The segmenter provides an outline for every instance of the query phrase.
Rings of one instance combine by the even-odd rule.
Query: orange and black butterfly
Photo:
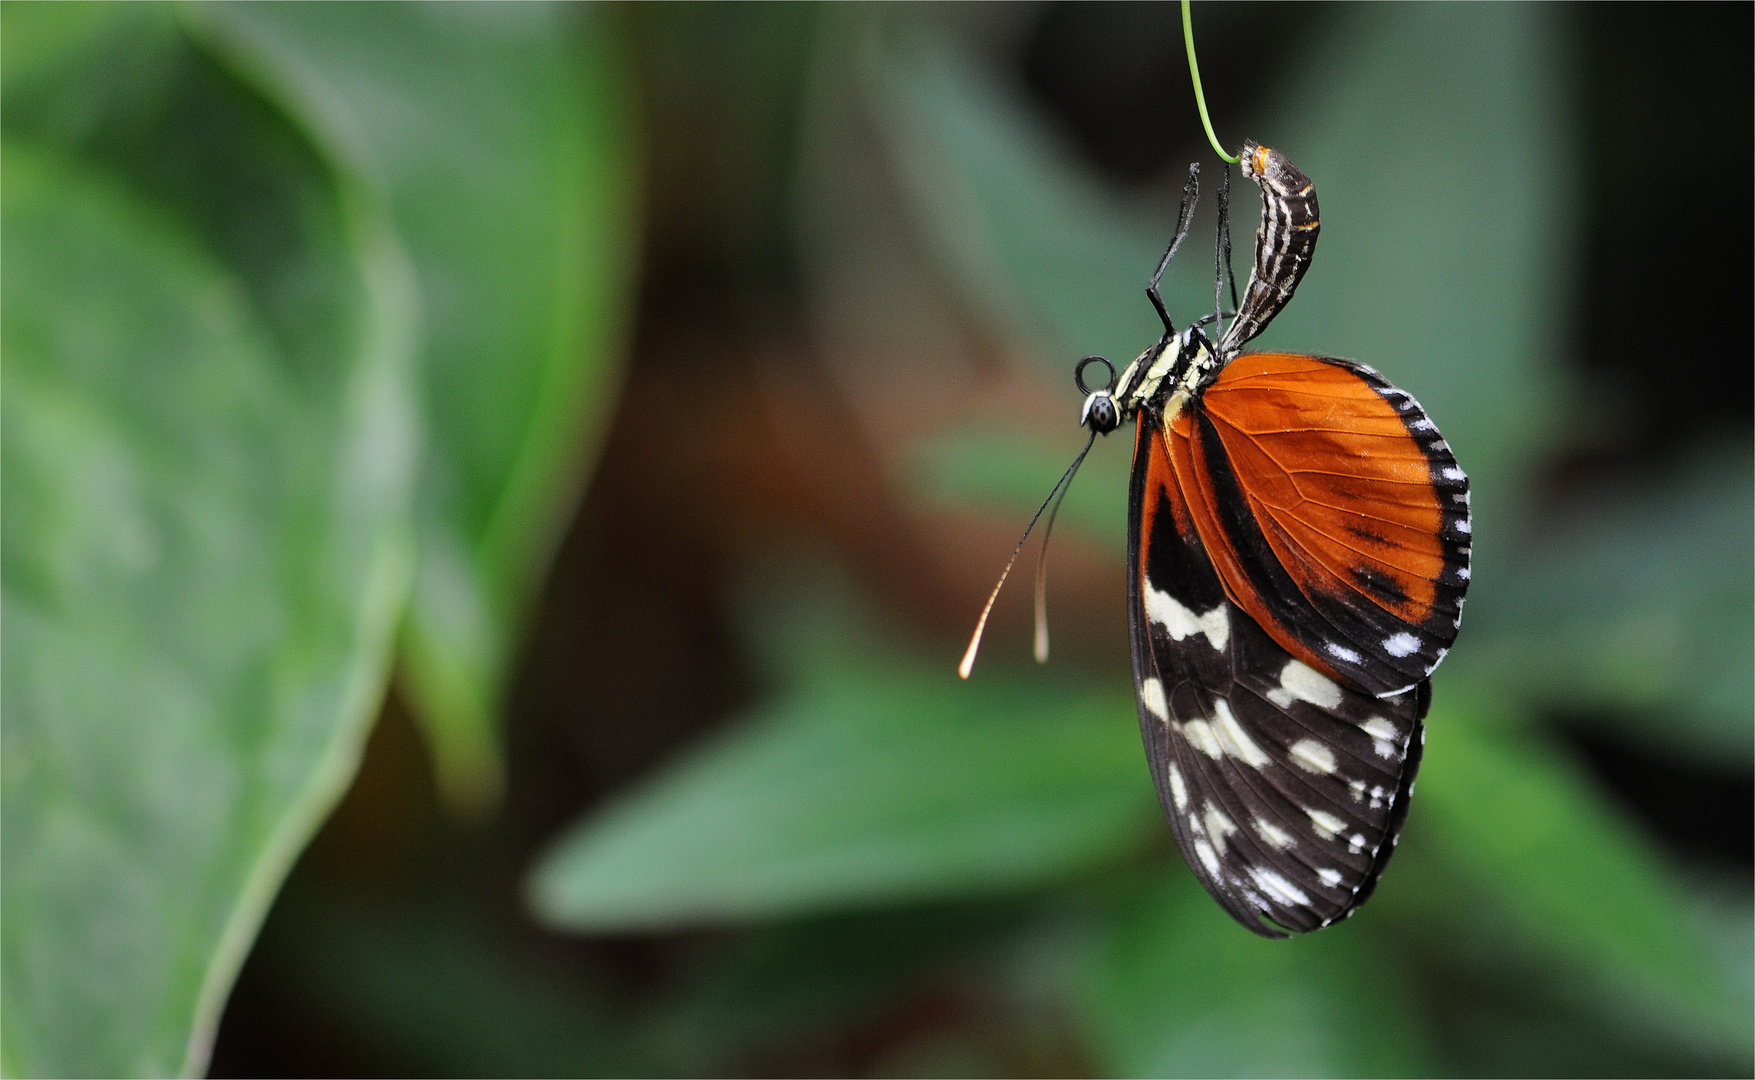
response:
[[[1288,302],[1310,262],[1320,225],[1313,183],[1279,152],[1246,142],[1241,165],[1264,195],[1255,262],[1242,303],[1216,310],[1178,333],[1164,308],[1157,284],[1187,232],[1199,173],[1192,167],[1176,234],[1147,292],[1164,325],[1164,334],[1116,379],[1106,359],[1088,356],[1075,371],[1092,440],[1133,418],[1136,430],[1129,502],[1129,620],[1138,717],[1156,789],[1185,858],[1208,890],[1245,928],[1271,938],[1315,930],[1350,915],[1370,896],[1400,836],[1421,755],[1432,673],[1456,638],[1470,571],[1469,483],[1432,421],[1412,397],[1363,364],[1332,357],[1241,351]],[[1219,285],[1228,263],[1227,192],[1220,191]],[[1108,385],[1091,391],[1083,372],[1099,362],[1111,372]],[[1045,656],[1038,573],[1038,658]],[[1062,496],[1077,462],[1055,489]]]

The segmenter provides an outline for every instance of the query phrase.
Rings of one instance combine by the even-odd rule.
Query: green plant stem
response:
[[[1222,147],[1214,131],[1205,101],[1196,57],[1191,16],[1191,0],[1182,0],[1181,5],[1182,22],[1190,72],[1197,105],[1206,134],[1217,155],[1228,163],[1237,163],[1239,158],[1227,153]]]

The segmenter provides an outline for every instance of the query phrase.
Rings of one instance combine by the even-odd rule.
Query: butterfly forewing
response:
[[[1173,418],[1169,434],[1173,461],[1190,499],[1191,514],[1229,594],[1283,647],[1318,670],[1341,676],[1375,695],[1399,695],[1429,675],[1454,641],[1469,573],[1470,529],[1467,481],[1435,427],[1413,399],[1364,366],[1345,361],[1289,354],[1249,354],[1232,361],[1200,398]]]

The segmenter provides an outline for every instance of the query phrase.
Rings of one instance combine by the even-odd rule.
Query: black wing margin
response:
[[[1228,598],[1183,508],[1158,415],[1143,409],[1138,416],[1129,513],[1129,616],[1138,716],[1156,791],[1188,864],[1217,901],[1245,928],[1266,937],[1313,931],[1350,915],[1371,895],[1400,835],[1420,758],[1429,681],[1395,698],[1378,699],[1315,671],[1289,655]]]

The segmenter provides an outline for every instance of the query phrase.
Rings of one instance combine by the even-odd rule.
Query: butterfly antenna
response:
[[[1059,503],[1056,495],[1062,495],[1093,444],[1097,432],[1093,430],[1087,444],[1052,489],[1027,526],[992,591],[979,617],[968,647],[958,667],[959,677],[966,679],[970,677],[988,618],[999,594],[1018,556],[1037,522],[1053,503],[1057,514]],[[1037,659],[1046,659],[1045,605],[1042,592],[1044,568],[1039,563],[1037,613]],[[1044,553],[1046,549],[1046,536],[1045,532]],[[1053,518],[1051,514],[1050,530]]]
[[[1046,575],[1048,550],[1054,524],[1060,507],[1070,488],[1072,479],[1094,443],[1097,431],[1093,429],[1085,447],[1071,465],[1058,495],[1055,499],[1044,527],[1044,535],[1039,552],[1035,585],[1035,626],[1034,657],[1038,663],[1045,664],[1049,656],[1049,639],[1046,608]]]

